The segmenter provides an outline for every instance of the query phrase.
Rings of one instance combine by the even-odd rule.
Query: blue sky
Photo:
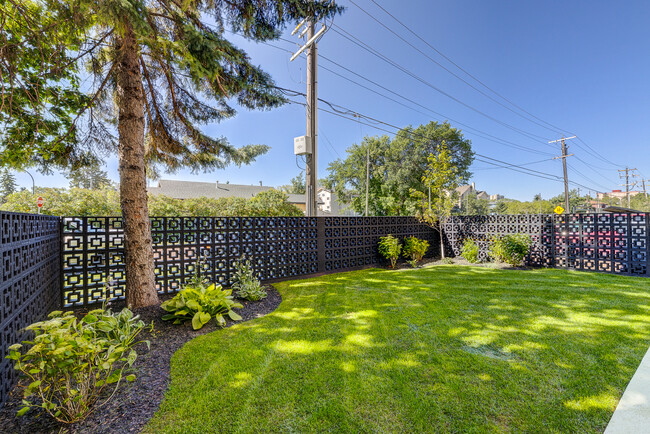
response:
[[[569,178],[599,192],[619,188],[618,170],[628,165],[650,177],[648,145],[650,130],[650,41],[647,24],[650,20],[650,1],[525,1],[501,0],[411,1],[375,0],[427,42],[499,94],[536,117],[583,139],[570,141]],[[560,138],[561,132],[529,121],[530,116],[501,99],[429,48],[369,0],[353,0],[359,6],[429,56],[512,110],[504,108],[459,80],[389,32],[349,0],[338,1],[347,10],[334,21],[335,26],[319,42],[319,97],[360,113],[400,127],[453,119],[483,133],[477,133],[450,121],[472,140],[473,149],[482,155],[516,164],[543,161],[525,167],[558,176],[562,175],[561,161],[550,159],[559,153],[559,145],[548,145],[546,141]],[[162,178],[272,185],[285,184],[300,171],[293,152],[293,137],[305,134],[305,109],[298,105],[288,105],[272,111],[256,112],[241,110],[238,116],[221,124],[205,126],[208,133],[226,137],[235,145],[265,143],[272,149],[250,166],[196,175],[183,171]],[[538,192],[549,198],[563,191],[561,183],[477,162],[472,167],[477,188],[528,201]],[[326,176],[328,163],[345,154],[345,149],[365,136],[386,133],[321,111],[319,121],[318,177]],[[305,57],[289,62],[290,54],[279,49],[238,39],[239,45],[283,87],[305,92]],[[459,103],[381,60],[339,35],[343,29],[407,70],[463,103]],[[401,99],[411,110],[337,76],[325,67],[395,99],[399,98],[363,79],[371,80],[417,104]],[[59,174],[46,177],[34,173],[37,185],[66,186],[68,182]],[[288,29],[283,38],[297,43],[275,41],[271,44],[295,51],[298,40]],[[117,160],[113,157],[106,162],[110,176],[117,181]],[[31,180],[25,174],[16,174],[20,184],[31,188]],[[331,60],[364,77],[356,76],[325,59]],[[484,133],[498,138],[499,143],[485,139]],[[421,106],[441,114],[436,116]]]

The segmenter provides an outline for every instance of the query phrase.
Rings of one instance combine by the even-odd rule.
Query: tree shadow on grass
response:
[[[624,389],[646,351],[650,337],[650,288],[644,279],[557,270],[502,270],[485,268],[442,266],[409,271],[365,270],[277,284],[284,300],[278,309],[266,317],[195,339],[174,356],[172,367],[173,382],[160,410],[148,428],[149,432],[178,432],[190,430],[257,432],[264,431],[446,432],[523,431],[603,431]]]

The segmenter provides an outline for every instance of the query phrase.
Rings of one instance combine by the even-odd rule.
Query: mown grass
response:
[[[650,279],[544,269],[526,271],[457,266],[451,265],[412,270],[366,270],[276,284],[284,299],[278,310],[265,317],[202,336],[185,345],[172,359],[172,383],[158,412],[146,428],[146,432],[468,432],[602,432],[648,346],[650,335]]]

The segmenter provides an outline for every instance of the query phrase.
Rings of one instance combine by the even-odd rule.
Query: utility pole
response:
[[[317,134],[318,130],[317,115],[317,103],[318,99],[317,90],[317,41],[326,30],[325,25],[315,34],[315,28],[316,16],[311,16],[303,20],[293,31],[292,35],[298,32],[301,27],[306,24],[306,29],[301,32],[300,37],[307,35],[307,42],[289,59],[292,61],[298,57],[303,51],[307,50],[307,109],[306,136],[310,138],[311,142],[311,152],[306,154],[306,168],[305,172],[306,180],[306,216],[317,216],[317,213],[317,155]]]
[[[369,192],[369,153],[370,147],[369,142],[367,148],[366,175],[366,183],[365,188],[366,186],[365,203],[365,216],[368,217]]]
[[[636,186],[637,182],[630,183],[630,172],[633,172],[637,170],[636,168],[632,169],[627,167],[624,169],[618,170],[620,178],[625,178],[625,184],[620,184],[620,186],[624,186],[626,189],[626,195],[627,207],[630,208],[630,187]],[[632,173],[632,177],[639,176]],[[622,172],[626,173],[624,176]]]
[[[316,216],[317,204],[316,206],[317,172],[317,69],[317,49],[315,41],[309,48],[307,55],[307,120],[306,135],[311,137],[312,145],[312,153],[307,155],[306,160],[306,201],[308,212],[307,216]],[[312,16],[308,23],[307,37],[309,41],[314,35],[314,20]]]
[[[648,198],[647,189],[646,191],[646,186],[645,184],[647,179],[644,178],[641,180],[642,184],[643,192],[646,200]]]
[[[561,139],[557,140],[549,141],[549,144],[561,142],[562,157],[556,157],[553,159],[557,159],[561,158],[563,162],[564,187],[565,193],[565,213],[570,213],[569,196],[568,178],[566,158],[575,154],[567,154],[567,147],[564,140],[568,140],[576,138],[576,136],[566,138],[562,137]]]

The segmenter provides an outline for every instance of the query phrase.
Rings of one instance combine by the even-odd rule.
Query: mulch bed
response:
[[[190,322],[180,325],[176,325],[160,320],[164,311],[157,305],[133,311],[148,324],[154,322],[154,332],[143,331],[139,337],[151,341],[151,348],[149,352],[144,344],[137,346],[138,358],[134,365],[137,380],[132,383],[122,383],[112,399],[105,405],[91,414],[86,420],[72,425],[60,424],[44,413],[38,414],[34,409],[18,419],[15,413],[21,408],[22,390],[18,387],[14,388],[10,397],[0,411],[0,432],[29,434],[61,432],[66,433],[135,433],[140,431],[157,410],[170,381],[170,360],[173,354],[187,342],[196,337],[219,329],[212,320],[198,331],[193,331]],[[263,316],[275,310],[283,299],[274,287],[268,285],[268,297],[260,301],[253,302],[238,300],[245,306],[237,311],[245,321]],[[115,311],[122,308],[124,304],[117,302],[110,307]],[[228,320],[226,327],[239,323]],[[161,301],[172,297],[161,297]]]

